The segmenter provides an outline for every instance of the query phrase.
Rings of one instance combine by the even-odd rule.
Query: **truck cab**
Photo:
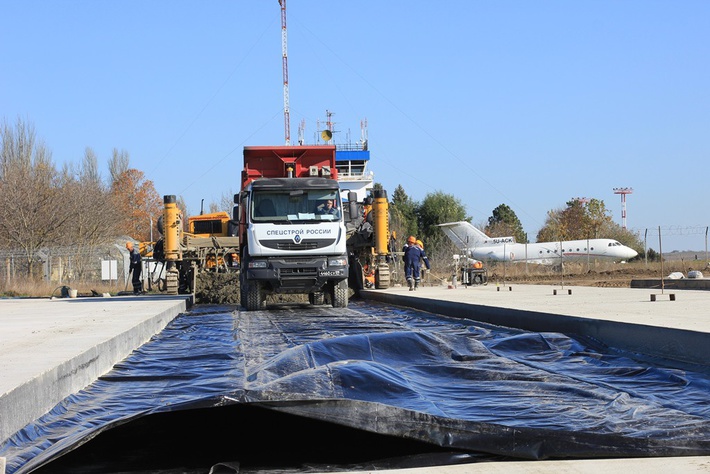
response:
[[[330,173],[334,163],[334,147],[278,147],[275,153],[266,153],[262,146],[254,154],[245,153],[245,168],[254,176],[260,171],[270,171],[264,176],[245,179],[238,200],[238,212],[240,225],[241,267],[240,284],[242,305],[248,310],[263,309],[267,294],[308,294],[311,304],[321,304],[328,300],[335,307],[346,307],[348,302],[348,260],[343,212],[339,184]],[[259,156],[264,157],[261,167],[253,165]],[[274,155],[282,162],[281,166],[274,166]],[[308,166],[299,166],[302,159]],[[283,175],[275,170],[284,169]]]

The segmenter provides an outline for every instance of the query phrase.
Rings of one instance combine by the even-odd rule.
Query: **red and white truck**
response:
[[[264,309],[267,294],[308,294],[311,304],[329,303],[334,307],[346,307],[348,303],[348,256],[343,208],[335,163],[335,146],[296,146],[259,146],[245,147],[241,191],[235,198],[234,217],[239,223],[240,269],[240,296],[242,305],[249,311]]]

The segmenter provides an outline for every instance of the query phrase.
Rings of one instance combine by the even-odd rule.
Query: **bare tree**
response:
[[[234,206],[234,196],[235,194],[231,188],[227,192],[222,194],[221,198],[219,203],[221,208],[220,210],[227,212],[231,215],[232,214],[232,210]]]
[[[185,199],[181,195],[177,197],[177,202],[176,204],[183,216],[182,223],[184,231],[188,230],[187,223],[187,218],[189,217],[188,208]]]
[[[2,142],[0,158],[0,241],[5,247],[22,249],[25,256],[29,277],[36,277],[37,255],[42,247],[56,243],[60,239],[62,227],[71,216],[71,207],[63,205],[58,173],[51,160],[51,153],[42,142],[37,142],[34,127],[18,118],[14,128],[5,122],[0,130],[0,138]]]
[[[93,270],[97,263],[91,259],[98,249],[113,240],[119,232],[118,225],[120,218],[117,207],[111,198],[109,187],[100,180],[96,158],[91,149],[87,147],[81,167],[69,173],[62,172],[62,199],[66,206],[72,209],[72,218],[66,223],[64,231],[65,241],[71,244],[73,252],[73,275],[63,275],[67,278],[72,277],[76,279],[83,280],[90,275],[88,270]]]
[[[130,158],[128,152],[124,150],[119,151],[118,149],[114,148],[112,152],[112,156],[108,163],[111,183],[113,187],[128,170],[130,165]]]
[[[98,183],[102,180],[98,169],[98,160],[96,155],[92,148],[86,147],[81,169],[80,180],[85,183]]]

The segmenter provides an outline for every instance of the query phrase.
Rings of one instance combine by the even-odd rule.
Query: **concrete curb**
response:
[[[610,346],[693,364],[707,364],[707,346],[709,338],[707,333],[688,330],[582,317],[553,314],[543,312],[435,299],[378,291],[361,291],[361,297],[389,304],[408,307],[452,317],[465,318],[501,326],[512,327],[535,332],[556,332],[588,336]]]
[[[178,315],[187,309],[187,299],[170,301],[167,308],[155,314],[150,314],[128,329],[97,342],[91,342],[89,348],[83,347],[77,342],[74,353],[70,353],[61,360],[53,361],[54,366],[25,381],[6,393],[0,395],[0,440],[5,441],[20,429],[42,416],[68,396],[79,391],[89,385],[111,369],[113,365],[127,357],[130,353],[159,332]],[[121,311],[127,310],[123,306],[114,305],[117,317],[121,318]],[[148,298],[143,304],[150,306]],[[91,328],[87,327],[86,332],[91,334]],[[113,298],[114,303],[119,298]]]

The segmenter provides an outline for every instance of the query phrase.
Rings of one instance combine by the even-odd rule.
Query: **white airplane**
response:
[[[521,244],[516,242],[514,237],[490,237],[466,221],[458,221],[439,225],[452,242],[469,257],[476,259],[490,261],[530,262],[540,264],[553,265],[571,261],[583,261],[589,259],[598,259],[618,261],[628,260],[638,255],[636,251],[612,239],[592,239]]]

